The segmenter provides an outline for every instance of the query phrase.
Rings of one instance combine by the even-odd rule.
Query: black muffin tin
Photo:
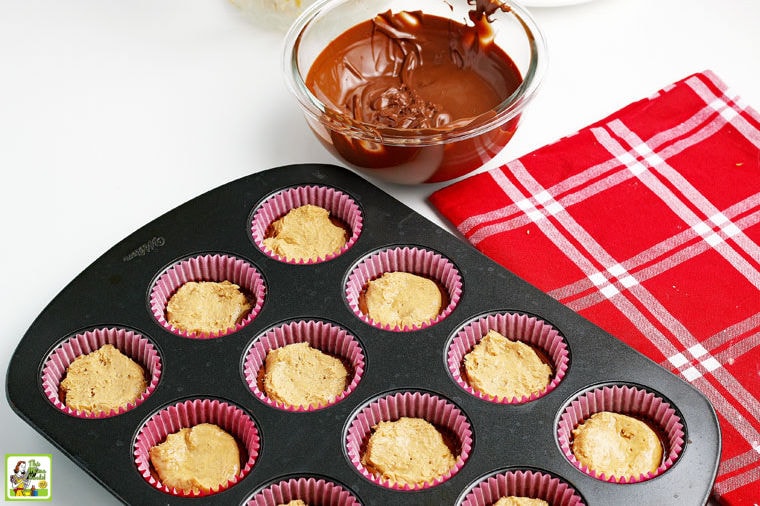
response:
[[[113,247],[71,282],[36,319],[22,339],[7,372],[7,395],[13,410],[125,504],[241,504],[256,491],[282,477],[322,476],[350,490],[363,504],[382,505],[409,504],[453,505],[478,478],[508,468],[541,470],[571,484],[587,504],[692,505],[706,503],[717,471],[721,437],[713,408],[697,390],[355,174],[336,166],[304,164],[271,169],[236,180],[202,195],[152,221]],[[356,409],[382,394],[397,391],[429,391],[459,407],[471,422],[474,446],[460,472],[440,485],[417,491],[395,491],[370,482],[348,461],[345,448],[346,423]],[[570,399],[591,386],[610,383],[640,386],[665,398],[680,412],[686,441],[677,462],[660,476],[635,484],[610,483],[591,477],[573,466],[559,450],[556,434],[558,415]],[[182,400],[210,397],[225,400],[244,409],[254,419],[260,435],[260,454],[250,473],[235,485],[219,493],[199,498],[177,497],[154,488],[138,473],[133,453],[134,438],[143,423],[158,410]],[[446,364],[446,344],[464,323],[491,310],[533,314],[555,326],[567,341],[571,361],[565,377],[553,391],[534,401],[515,405],[497,404],[473,397],[454,382]],[[360,341],[366,356],[366,371],[356,389],[340,403],[312,412],[290,412],[266,405],[254,396],[243,378],[243,355],[257,335],[284,321],[307,318],[331,321],[347,329]],[[84,419],[70,416],[53,406],[40,387],[44,360],[59,342],[81,331],[101,327],[122,327],[136,330],[155,344],[164,364],[160,382],[148,400],[123,414],[101,419]],[[173,334],[158,324],[148,305],[151,284],[166,266],[190,255],[220,252],[248,260],[263,275],[268,291],[259,315],[240,331],[215,339],[191,339]],[[446,319],[420,330],[397,332],[374,327],[360,320],[347,305],[344,286],[350,269],[371,252],[396,246],[413,246],[437,251],[454,263],[462,277],[462,297]],[[330,261],[306,265],[285,264],[261,252],[251,239],[250,220],[258,204],[278,190],[299,185],[325,185],[346,193],[360,206],[364,227],[354,246]],[[536,262],[551,262],[551,258],[536,258]]]

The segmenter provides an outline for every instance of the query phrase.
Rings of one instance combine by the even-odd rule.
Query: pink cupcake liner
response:
[[[563,379],[569,366],[569,354],[567,344],[562,335],[552,325],[533,316],[514,313],[492,313],[479,318],[465,325],[455,334],[448,347],[447,362],[450,373],[457,384],[473,396],[495,403],[512,404],[519,404],[532,401],[544,396],[556,388]],[[520,398],[505,398],[489,395],[476,390],[468,383],[464,370],[463,362],[465,357],[489,330],[495,330],[509,339],[522,342],[540,350],[549,361],[553,371],[553,376],[545,389]]]
[[[314,477],[301,477],[297,478],[284,479],[267,487],[256,493],[246,502],[246,506],[275,506],[299,499],[312,506],[361,506],[361,502],[349,491],[336,483],[325,479]]]
[[[79,333],[65,340],[52,351],[45,361],[42,372],[42,388],[50,402],[58,409],[69,415],[80,418],[104,418],[118,415],[130,410],[144,402],[155,390],[160,380],[162,369],[161,359],[156,349],[150,340],[135,331],[121,328],[100,328]],[[59,393],[61,380],[66,376],[68,366],[78,357],[95,351],[109,343],[143,367],[146,374],[147,389],[134,402],[107,413],[75,410],[66,406]]]
[[[208,254],[194,257],[175,263],[164,271],[154,283],[150,293],[150,306],[153,316],[160,325],[169,331],[179,336],[193,338],[209,338],[220,337],[238,331],[252,321],[257,315],[261,309],[266,292],[265,284],[262,276],[256,268],[246,261],[232,256],[221,254]],[[173,326],[166,319],[166,305],[173,294],[184,284],[191,281],[206,281],[221,282],[227,280],[237,285],[252,298],[252,308],[246,317],[232,328],[217,332],[207,333],[189,333]]]
[[[259,206],[254,213],[251,224],[251,232],[253,241],[260,250],[269,256],[281,262],[293,264],[307,264],[318,263],[330,260],[342,254],[353,246],[361,233],[363,226],[363,219],[361,211],[356,202],[346,194],[332,187],[308,185],[289,188],[272,195]],[[281,218],[291,210],[307,204],[316,205],[329,211],[331,216],[338,219],[349,227],[351,233],[345,245],[337,252],[315,260],[286,258],[275,253],[265,246],[264,242],[268,229],[273,222]]]
[[[413,247],[398,247],[375,252],[356,265],[349,274],[345,288],[345,294],[348,305],[357,317],[369,325],[386,330],[399,331],[410,331],[425,328],[441,321],[451,313],[459,302],[462,291],[462,279],[455,265],[449,260],[440,254],[429,250]],[[448,305],[431,321],[418,325],[399,327],[377,322],[361,311],[359,301],[361,295],[370,281],[388,272],[405,272],[427,277],[437,282],[446,292],[448,296]]]
[[[257,460],[260,444],[258,430],[252,418],[240,408],[218,399],[197,399],[180,402],[165,408],[151,416],[138,432],[134,445],[135,463],[140,474],[149,484],[165,493],[177,496],[190,497],[206,496],[222,491],[236,484],[249,473]],[[187,492],[166,486],[162,483],[152,467],[150,460],[150,448],[164,442],[169,434],[175,433],[184,428],[196,426],[203,423],[215,424],[235,438],[243,449],[239,474],[227,483],[220,486],[218,490],[202,491],[197,493]]]
[[[563,454],[572,464],[586,474],[603,481],[625,484],[646,481],[667,471],[677,460],[683,449],[685,437],[684,425],[680,416],[671,404],[656,394],[639,387],[621,384],[601,386],[588,391],[578,396],[567,405],[559,418],[557,432],[558,443]],[[649,473],[636,477],[626,477],[608,476],[603,473],[598,473],[579,462],[572,452],[573,430],[592,415],[602,411],[609,411],[636,417],[649,422],[661,435],[663,446],[663,462],[654,473]]]
[[[288,411],[313,411],[331,406],[341,401],[353,392],[358,385],[364,372],[365,360],[363,351],[357,339],[346,330],[332,323],[314,320],[305,320],[284,323],[265,332],[252,343],[245,355],[244,364],[244,375],[248,386],[255,396],[267,405]],[[271,399],[259,386],[259,375],[264,367],[267,353],[273,349],[300,342],[307,342],[314,348],[343,360],[350,368],[350,378],[346,389],[330,403],[316,406],[293,406]]]
[[[357,411],[350,419],[346,429],[345,440],[347,455],[352,465],[369,481],[387,488],[406,491],[424,489],[439,485],[454,476],[465,464],[472,448],[472,432],[471,425],[462,411],[452,403],[431,393],[416,391],[418,392],[400,392],[379,397]],[[395,421],[402,417],[410,417],[421,418],[455,436],[459,452],[454,466],[445,474],[428,483],[421,485],[398,484],[392,481],[383,479],[362,465],[362,454],[372,432],[374,426],[383,421]]]
[[[522,469],[499,471],[481,479],[465,492],[462,498],[457,502],[457,506],[490,506],[503,497],[516,496],[543,500],[554,506],[584,506],[584,501],[577,491],[567,483],[559,478],[547,473],[536,470]]]

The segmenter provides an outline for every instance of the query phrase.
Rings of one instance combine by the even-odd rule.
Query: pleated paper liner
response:
[[[584,506],[585,502],[581,496],[574,487],[562,479],[542,470],[516,468],[497,471],[478,480],[470,487],[464,493],[457,502],[455,506],[491,506],[503,497],[516,497],[545,500],[550,506]]]
[[[239,407],[220,399],[204,398],[202,399],[191,399],[173,404],[153,414],[140,428],[134,443],[134,459],[138,471],[148,484],[170,495],[189,497],[199,497],[217,493],[236,484],[250,472],[259,457],[260,439],[258,429],[253,419]],[[169,434],[173,434],[184,428],[189,428],[204,423],[214,424],[232,436],[236,441],[241,451],[240,473],[228,482],[221,484],[217,489],[203,490],[197,492],[178,490],[162,483],[150,461],[150,449],[155,446],[164,442]]]
[[[256,318],[261,309],[266,293],[264,280],[258,269],[246,260],[225,254],[216,253],[194,256],[175,263],[163,271],[154,282],[150,292],[150,307],[154,318],[165,329],[179,336],[193,338],[209,338],[220,337],[238,331]],[[205,281],[217,282],[228,281],[239,286],[242,292],[249,298],[252,308],[239,322],[232,327],[209,333],[190,333],[173,325],[167,321],[166,308],[168,301],[181,286],[190,281],[198,282]]]
[[[429,392],[419,391],[403,391],[383,395],[368,403],[353,414],[348,422],[345,436],[346,452],[351,463],[367,480],[384,487],[397,490],[419,490],[439,485],[454,476],[466,463],[473,445],[472,429],[469,421],[462,411],[452,402]],[[375,426],[382,421],[395,421],[402,417],[422,418],[444,433],[444,438],[451,437],[456,448],[455,455],[456,462],[448,471],[430,482],[413,485],[386,480],[363,465],[362,460],[363,452]]]
[[[508,312],[492,313],[477,318],[465,325],[456,332],[448,345],[447,360],[449,371],[457,384],[473,396],[495,403],[518,404],[533,401],[553,391],[564,377],[569,366],[570,358],[567,344],[564,338],[553,325],[532,315]],[[495,330],[508,339],[526,344],[534,348],[548,363],[552,369],[552,375],[546,388],[526,396],[514,397],[497,397],[477,390],[470,384],[464,371],[464,359],[490,330]]]
[[[363,226],[363,219],[360,207],[350,196],[339,190],[328,186],[314,185],[304,185],[289,188],[279,191],[269,197],[255,209],[251,222],[251,233],[253,241],[262,252],[282,262],[296,264],[307,264],[318,263],[330,260],[342,254],[353,246],[360,236]],[[335,219],[347,229],[347,243],[337,251],[315,259],[291,258],[284,257],[274,252],[265,245],[264,241],[273,222],[283,217],[291,210],[309,204],[324,208],[330,213],[330,217]]]
[[[404,246],[384,249],[370,254],[352,268],[347,280],[345,291],[347,303],[356,316],[369,325],[387,330],[398,331],[412,331],[428,327],[441,321],[449,315],[459,302],[462,291],[462,278],[456,266],[447,258],[441,254],[431,250],[417,247]],[[446,295],[445,306],[441,308],[438,315],[428,321],[402,327],[394,326],[373,320],[360,308],[360,299],[369,282],[389,272],[404,272],[432,279]]]
[[[245,502],[245,506],[279,506],[299,499],[310,506],[361,506],[361,502],[345,487],[326,478],[307,476],[309,477],[298,477],[284,478],[264,487]]]
[[[66,339],[53,349],[44,362],[41,379],[44,392],[50,402],[61,411],[72,416],[82,418],[103,418],[118,415],[134,408],[146,400],[155,390],[161,377],[162,365],[161,357],[150,339],[133,330],[116,327],[112,328],[97,328],[81,332]],[[69,408],[60,395],[60,384],[66,375],[68,367],[78,357],[94,352],[106,344],[110,344],[142,367],[145,374],[147,386],[145,390],[135,401],[108,412],[83,411]]]
[[[245,354],[243,369],[247,384],[254,395],[265,404],[288,411],[311,411],[324,408],[339,402],[351,394],[357,386],[364,372],[365,362],[364,352],[358,340],[344,328],[331,322],[316,320],[298,320],[280,324],[268,330],[254,340]],[[349,374],[345,389],[332,400],[324,404],[306,406],[302,405],[289,405],[273,399],[265,392],[261,384],[261,379],[265,366],[266,356],[270,351],[287,345],[306,341],[311,347],[341,360],[347,367]]]
[[[594,387],[582,393],[569,402],[560,415],[557,428],[557,438],[561,451],[572,464],[586,474],[603,481],[625,484],[642,482],[663,474],[674,465],[683,451],[685,442],[685,426],[681,416],[671,403],[659,394],[640,386],[621,383]],[[636,476],[614,476],[595,471],[580,463],[573,453],[572,447],[573,437],[572,431],[594,414],[603,411],[607,411],[631,416],[646,422],[659,434],[663,448],[663,459],[656,471]]]

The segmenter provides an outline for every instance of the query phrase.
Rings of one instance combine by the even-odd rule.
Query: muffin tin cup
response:
[[[455,382],[473,396],[491,402],[507,404],[520,404],[535,400],[554,390],[564,378],[569,366],[570,358],[567,343],[557,329],[547,322],[531,315],[506,312],[504,313],[492,313],[478,318],[462,327],[454,336],[449,344],[447,352],[447,365]],[[495,330],[510,340],[522,342],[535,348],[549,361],[552,368],[552,376],[547,386],[542,390],[526,396],[508,398],[490,395],[479,391],[470,385],[464,372],[463,362],[465,357],[482,338],[487,334],[489,330]]]
[[[256,397],[267,405],[288,411],[313,411],[330,406],[343,400],[354,391],[362,377],[365,365],[364,353],[357,339],[345,329],[329,322],[316,320],[299,320],[281,324],[265,332],[252,343],[245,355],[244,374],[248,386]],[[336,398],[325,404],[306,406],[293,406],[271,399],[260,386],[260,375],[265,366],[266,356],[272,350],[291,344],[307,341],[311,347],[340,359],[349,366],[349,375],[346,387]]]
[[[238,331],[255,319],[261,309],[266,293],[264,279],[256,268],[245,260],[227,254],[206,254],[192,257],[175,263],[165,270],[153,284],[150,294],[150,307],[154,318],[165,329],[179,336],[191,338],[209,338],[220,337]],[[166,318],[166,306],[171,297],[183,284],[193,281],[197,282],[204,281],[221,282],[226,280],[236,284],[251,300],[252,307],[245,317],[233,327],[215,332],[190,333],[169,323]]]
[[[359,237],[363,227],[363,219],[361,210],[356,202],[348,195],[332,187],[317,185],[304,185],[284,189],[270,196],[256,208],[251,221],[251,233],[253,241],[260,250],[269,256],[279,261],[294,264],[310,264],[328,261],[342,254],[352,247]],[[337,252],[313,259],[290,258],[282,256],[274,252],[263,243],[273,222],[283,217],[291,210],[308,204],[314,205],[329,211],[331,217],[336,218],[348,227],[348,237],[345,245]]]
[[[623,484],[628,484],[642,482],[663,474],[677,461],[685,445],[685,427],[679,414],[668,401],[658,394],[635,385],[617,384],[596,387],[579,395],[567,404],[559,417],[557,428],[557,438],[561,451],[572,464],[583,472],[599,480]],[[663,461],[656,471],[638,476],[609,476],[589,468],[577,460],[572,450],[573,430],[594,414],[603,411],[608,411],[635,417],[649,423],[661,437],[663,448]]]
[[[155,347],[149,339],[132,330],[121,328],[98,328],[79,333],[60,343],[50,354],[45,361],[41,377],[42,387],[48,400],[58,409],[71,416],[82,418],[105,418],[118,415],[130,410],[144,402],[155,390],[161,377],[162,365],[161,359]],[[145,373],[147,386],[144,392],[133,402],[108,412],[98,412],[78,410],[69,408],[60,396],[60,383],[64,378],[71,363],[79,357],[94,352],[106,344],[110,344],[142,367]]]
[[[397,490],[419,490],[437,486],[454,476],[464,465],[469,457],[473,442],[472,429],[470,423],[464,413],[455,405],[449,401],[434,394],[420,391],[409,391],[388,394],[373,400],[353,415],[348,423],[345,437],[346,453],[352,465],[368,480],[380,486]],[[400,484],[383,478],[365,467],[361,461],[363,452],[375,426],[382,421],[395,421],[402,417],[421,418],[456,438],[458,453],[455,464],[447,473],[425,484]]]
[[[462,277],[454,264],[441,254],[431,250],[417,247],[404,246],[389,248],[374,252],[358,263],[351,271],[347,279],[345,290],[346,301],[356,316],[369,325],[386,330],[405,332],[423,329],[440,322],[452,312],[459,302],[462,292]],[[446,293],[448,300],[446,306],[442,308],[437,316],[424,323],[400,327],[376,321],[371,318],[360,309],[360,298],[368,283],[388,272],[404,272],[429,278],[436,282]]]
[[[213,495],[236,484],[249,473],[258,459],[260,440],[257,426],[251,417],[240,408],[222,400],[216,399],[190,399],[169,406],[152,415],[141,427],[134,441],[134,460],[138,471],[148,484],[167,494],[184,497],[196,497]],[[162,483],[150,462],[150,449],[166,440],[167,436],[185,428],[192,427],[204,423],[214,424],[235,438],[241,450],[241,459],[240,470],[237,476],[228,482],[220,485],[218,489],[197,492],[177,490]]]
[[[543,500],[553,506],[585,506],[584,500],[572,486],[563,480],[544,471],[528,469],[511,469],[494,473],[479,480],[463,494],[456,506],[490,506],[497,502],[500,498],[512,496]]]
[[[250,499],[245,502],[245,506],[276,506],[285,504],[299,499],[309,505],[330,506],[361,506],[361,502],[348,490],[335,482],[323,478],[313,477],[292,477],[294,478],[283,479],[264,488],[253,495]]]

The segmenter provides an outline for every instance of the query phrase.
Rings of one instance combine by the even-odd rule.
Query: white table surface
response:
[[[152,219],[207,190],[259,170],[291,163],[337,161],[314,139],[283,84],[280,55],[283,33],[249,22],[228,0],[0,0],[0,197],[2,289],[0,293],[0,342],[3,372],[27,327],[65,285],[111,246]],[[597,0],[572,6],[531,8],[548,41],[551,61],[541,91],[524,116],[521,128],[499,157],[483,169],[517,157],[576,130],[691,73],[711,68],[753,106],[760,107],[760,67],[758,63],[760,4],[757,0]],[[10,410],[7,400],[0,405],[0,450],[4,453],[53,453],[53,505],[118,504],[117,500]],[[411,187],[379,185],[433,221],[440,222],[424,198],[441,184]]]

